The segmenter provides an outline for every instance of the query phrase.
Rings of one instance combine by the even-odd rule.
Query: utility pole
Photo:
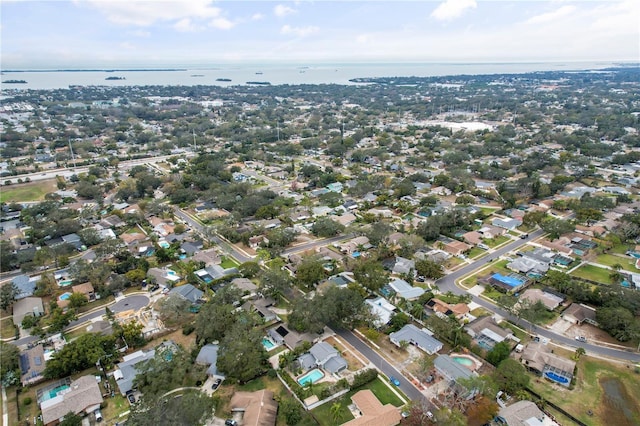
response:
[[[277,139],[279,143],[280,140],[280,136],[279,125],[279,121],[277,121]]]
[[[192,129],[193,139],[194,148],[194,152],[197,151],[197,146],[195,133],[195,129]]]

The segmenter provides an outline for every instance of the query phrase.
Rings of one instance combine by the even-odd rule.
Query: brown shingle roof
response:
[[[274,426],[276,423],[276,419],[278,407],[278,403],[273,399],[273,391],[265,390],[254,392],[236,392],[231,399],[231,406],[233,411],[244,411],[243,422],[244,426]]]
[[[397,408],[390,404],[383,405],[377,398],[372,391],[367,389],[358,392],[350,398],[363,415],[343,424],[343,426],[394,426],[400,423],[401,416]]]

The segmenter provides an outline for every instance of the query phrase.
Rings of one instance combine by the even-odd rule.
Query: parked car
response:
[[[389,381],[396,386],[400,386],[400,381],[396,378],[394,376],[390,376]]]
[[[527,239],[529,236],[529,234],[523,234],[519,237],[522,239]]]
[[[587,340],[585,336],[577,336],[576,335],[575,340],[582,342],[586,342]]]
[[[216,390],[220,385],[222,381],[219,377],[218,379],[216,379],[212,385],[211,389],[214,390]]]
[[[238,425],[237,421],[236,421],[232,419],[226,419],[225,422],[225,426],[236,426]]]
[[[131,393],[127,395],[127,398],[131,404],[134,404],[136,402],[135,397],[132,393]]]

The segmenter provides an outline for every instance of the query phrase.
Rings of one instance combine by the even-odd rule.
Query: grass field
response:
[[[15,337],[16,332],[11,318],[3,318],[0,323],[0,336],[2,339],[6,339]]]
[[[635,259],[613,255],[608,254],[604,254],[597,256],[593,262],[612,267],[618,263],[622,268],[624,270],[636,273],[640,273],[640,270],[635,267]]]
[[[511,239],[508,235],[504,235],[498,237],[486,240],[485,239],[485,243],[490,247],[493,248],[512,240]]]
[[[231,258],[226,256],[223,256],[221,261],[220,266],[225,269],[231,268],[239,266],[239,263],[238,263]]]
[[[334,402],[330,402],[322,405],[312,411],[315,418],[321,426],[332,426],[336,424],[341,424],[354,418],[348,408],[351,403],[351,396],[360,390],[369,389],[373,392],[382,404],[391,404],[398,407],[403,405],[403,401],[395,395],[387,385],[382,382],[383,378],[380,377],[370,383],[358,389],[352,390]],[[331,413],[331,408],[335,403],[340,404],[340,408],[337,417]]]
[[[610,275],[612,271],[595,266],[587,264],[581,266],[577,269],[571,273],[571,275],[582,278],[598,282],[605,284],[612,284],[612,281],[609,275]]]
[[[2,186],[0,193],[0,202],[17,202],[38,201],[43,200],[45,195],[57,191],[56,179],[51,179],[42,181],[11,185],[9,186]]]
[[[482,249],[477,247],[473,247],[472,250],[471,248],[467,254],[467,257],[474,259],[475,259],[487,253],[486,252],[486,251]]]
[[[628,426],[640,424],[640,373],[634,370],[633,366],[610,363],[599,359],[583,356],[578,362],[578,371],[575,389],[570,390],[541,379],[532,381],[531,387],[543,397],[559,406],[588,425],[604,425]],[[569,357],[572,352],[554,348],[554,352],[564,357]],[[588,415],[590,409],[593,415]]]

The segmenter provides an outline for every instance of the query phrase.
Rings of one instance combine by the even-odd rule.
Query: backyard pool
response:
[[[547,371],[546,373],[545,371],[545,376],[549,379],[553,381],[564,385],[568,383],[569,379],[565,377],[561,376],[549,371]]]
[[[640,259],[640,253],[635,252],[631,251],[628,251],[627,254],[637,259]]]
[[[159,241],[158,244],[160,247],[167,249],[171,246],[170,245],[167,241]]]
[[[265,338],[262,339],[262,344],[265,348],[268,351],[272,349],[276,346],[271,340],[265,337]]]
[[[297,382],[302,386],[306,386],[306,385],[315,383],[320,380],[324,377],[324,373],[320,370],[318,369],[314,369],[297,379]]]
[[[70,386],[65,384],[49,390],[44,392],[41,397],[41,402],[49,400],[54,398],[60,394],[65,392],[68,389],[70,389]]]
[[[471,357],[467,355],[463,354],[451,354],[450,356],[453,361],[464,366],[469,369],[473,371],[477,370],[481,366],[478,362]]]
[[[66,292],[61,295],[60,295],[58,299],[61,300],[68,300],[70,297],[72,293],[68,292]]]
[[[58,285],[61,287],[67,286],[72,284],[73,280],[61,280]]]

